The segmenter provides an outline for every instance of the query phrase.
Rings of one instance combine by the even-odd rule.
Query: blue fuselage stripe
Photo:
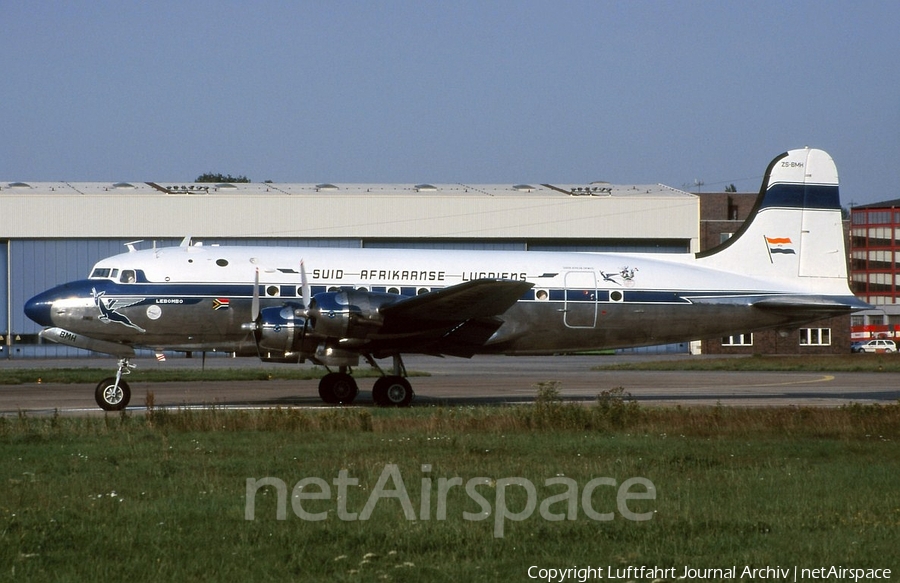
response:
[[[90,297],[92,290],[105,292],[105,298],[147,298],[140,304],[153,303],[160,299],[182,299],[186,303],[195,303],[203,298],[248,299],[253,296],[253,284],[222,284],[203,282],[194,284],[182,283],[143,283],[123,284],[107,280],[84,280],[60,286],[55,295],[59,297],[70,296]],[[537,296],[533,288],[522,296],[521,301],[540,301],[594,303],[617,302],[656,304],[680,304],[691,303],[690,297],[705,297],[754,296],[773,293],[766,290],[747,290],[742,292],[713,290],[661,290],[582,288],[568,289],[553,288],[541,290],[549,293],[547,298]],[[260,297],[274,299],[276,296],[266,295],[266,288],[276,285],[281,298],[292,297],[300,292],[299,286],[270,284],[260,286]],[[403,286],[398,288],[403,296],[415,296],[418,290],[414,287]],[[316,295],[338,286],[321,286],[311,286],[311,294]],[[371,291],[380,291],[380,287]],[[617,297],[610,297],[614,292]]]

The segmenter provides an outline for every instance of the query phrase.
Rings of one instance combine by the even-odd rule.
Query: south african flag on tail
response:
[[[794,250],[792,241],[790,238],[782,237],[781,238],[777,237],[774,238],[765,236],[765,239],[768,245],[770,254],[796,254],[796,251]]]

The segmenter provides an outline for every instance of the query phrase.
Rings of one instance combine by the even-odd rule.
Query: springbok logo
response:
[[[623,285],[615,278],[620,277],[626,282],[626,285],[633,284],[636,273],[640,270],[637,268],[632,268],[625,266],[617,273],[606,273],[601,270],[600,273],[604,281],[619,285]]]
[[[116,322],[128,327],[134,328],[140,332],[146,332],[146,330],[136,325],[126,316],[117,311],[139,303],[145,298],[136,299],[133,301],[127,302],[117,299],[112,299],[104,300],[105,291],[97,292],[95,288],[92,288],[92,294],[94,301],[101,313],[99,320],[105,323]]]

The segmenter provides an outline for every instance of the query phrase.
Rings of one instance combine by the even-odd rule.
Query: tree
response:
[[[736,186],[733,184],[731,184],[725,188],[725,192],[734,193],[738,192],[737,191]]]
[[[210,172],[199,175],[195,181],[197,183],[249,183],[252,181],[247,177],[243,175],[235,177],[229,174],[213,173]]]

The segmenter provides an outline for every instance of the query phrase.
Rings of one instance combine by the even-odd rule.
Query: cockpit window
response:
[[[134,270],[129,270],[125,269],[127,270],[122,270],[121,276],[118,280],[122,283],[133,283],[136,281],[135,272]]]
[[[92,279],[107,279],[118,280],[119,274],[119,268],[94,268],[91,273],[89,277]],[[134,273],[132,270],[132,278]],[[120,280],[124,282],[126,280]]]

